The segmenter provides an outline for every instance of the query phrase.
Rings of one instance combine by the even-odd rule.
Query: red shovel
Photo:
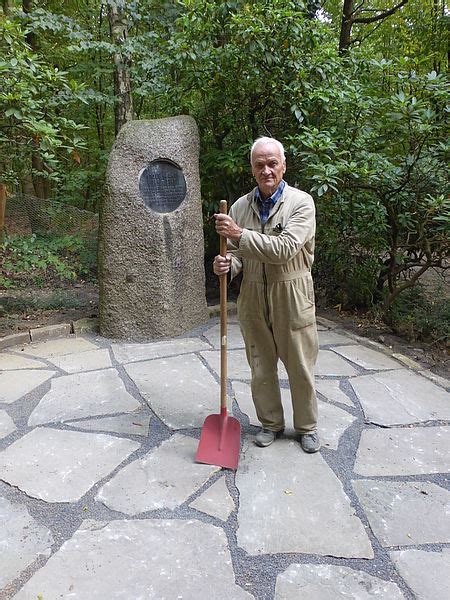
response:
[[[226,390],[227,384],[227,274],[220,275],[220,317],[221,363],[220,414],[212,414],[205,419],[196,456],[196,462],[214,465],[235,470],[237,469],[240,449],[240,422],[235,418],[228,415],[227,404],[227,394]],[[227,252],[227,238],[220,236],[220,254],[225,257]],[[220,213],[227,214],[227,202],[223,199],[220,203]]]

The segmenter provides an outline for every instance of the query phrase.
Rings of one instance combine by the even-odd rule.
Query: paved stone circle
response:
[[[448,382],[431,377],[408,363],[340,330],[325,320],[319,327],[320,356],[316,373],[322,446],[320,453],[310,456],[301,451],[293,426],[288,379],[280,364],[280,383],[287,430],[270,448],[257,448],[253,441],[259,426],[251,399],[249,371],[237,320],[230,318],[228,390],[230,408],[241,423],[242,441],[238,472],[194,462],[204,417],[219,411],[220,339],[217,317],[180,337],[145,343],[118,343],[90,332],[8,348],[0,353],[0,599],[28,600],[65,598],[79,600],[187,599],[328,600],[351,598],[355,600],[447,600],[450,593],[449,465],[450,435]]]

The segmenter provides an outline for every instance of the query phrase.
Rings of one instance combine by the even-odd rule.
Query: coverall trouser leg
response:
[[[251,386],[252,396],[258,418],[263,428],[278,431],[284,428],[284,417],[277,368],[278,358],[277,349],[271,328],[267,324],[263,319],[253,321],[240,321],[241,330],[245,343],[247,359],[251,369]]]

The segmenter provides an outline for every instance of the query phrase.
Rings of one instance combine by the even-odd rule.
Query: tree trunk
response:
[[[339,52],[341,55],[345,53],[350,45],[351,39],[351,32],[353,24],[352,16],[353,14],[353,8],[354,0],[344,0],[343,11],[342,15],[340,36],[339,43]]]
[[[34,148],[32,154],[31,160],[32,178],[34,189],[34,195],[39,198],[44,199],[49,197],[50,191],[50,186],[47,178],[37,174],[35,172],[42,173],[45,171],[45,167],[39,152],[38,142],[34,141],[33,144]],[[37,48],[37,38],[33,32],[28,32],[25,37],[28,44],[33,52],[36,52]],[[33,0],[22,0],[22,7],[23,11],[27,16],[33,9]]]
[[[111,39],[116,48],[113,56],[114,68],[114,79],[116,100],[115,111],[115,134],[117,135],[121,127],[128,121],[133,119],[133,104],[131,90],[131,83],[130,70],[131,60],[122,51],[122,47],[128,36],[128,27],[124,10],[125,3],[124,0],[108,0],[108,16],[110,25]]]
[[[6,232],[5,229],[5,222],[6,200],[6,185],[2,182],[0,182],[0,243],[2,243]]]

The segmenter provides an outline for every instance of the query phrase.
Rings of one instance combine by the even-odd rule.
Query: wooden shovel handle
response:
[[[226,412],[227,408],[227,274],[220,275],[220,323],[221,355],[221,386],[220,397],[221,413]],[[220,252],[221,256],[226,257],[227,251],[227,238],[223,236],[220,236]],[[220,200],[220,213],[227,214],[227,200]]]

